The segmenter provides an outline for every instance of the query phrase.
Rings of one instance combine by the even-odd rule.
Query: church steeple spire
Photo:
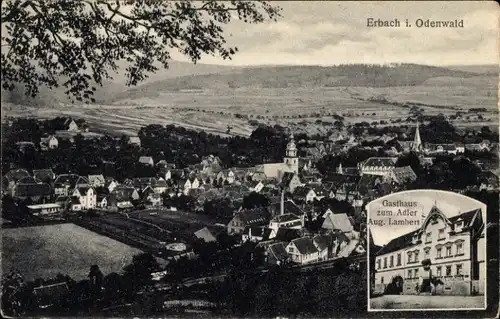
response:
[[[419,122],[417,122],[417,124],[414,139],[412,146],[412,150],[416,152],[418,152],[422,151],[423,148],[421,139],[419,131]]]
[[[293,172],[298,173],[298,167],[299,165],[297,155],[297,147],[294,140],[293,133],[291,133],[290,136],[290,140],[287,145],[286,148],[286,155],[284,159],[284,163],[288,165],[292,170]]]

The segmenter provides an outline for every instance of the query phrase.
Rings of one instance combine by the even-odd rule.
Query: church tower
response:
[[[286,155],[284,159],[284,163],[294,171],[292,172],[298,173],[299,169],[299,166],[297,154],[297,148],[294,140],[293,133],[292,133],[290,137],[290,140],[286,148]]]
[[[417,121],[417,124],[414,139],[411,150],[415,152],[421,152],[423,149],[423,147],[419,131],[419,124]]]
[[[342,163],[339,163],[339,165],[336,170],[337,172],[337,174],[343,174],[343,170]]]

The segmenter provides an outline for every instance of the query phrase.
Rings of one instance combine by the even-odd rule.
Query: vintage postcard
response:
[[[486,294],[487,274],[486,270],[487,252],[486,204],[458,193],[438,190],[426,189],[397,192],[374,200],[367,205],[368,246],[369,258],[368,274],[370,290],[369,297],[369,311],[395,310],[460,309],[486,309]]]
[[[500,8],[494,1],[321,1],[3,0],[1,4],[1,207],[0,226],[1,316],[9,318],[123,318],[375,318],[414,317],[498,318],[499,298],[499,35]]]

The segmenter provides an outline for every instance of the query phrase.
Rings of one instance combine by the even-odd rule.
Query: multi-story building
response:
[[[388,284],[398,282],[403,294],[411,294],[418,293],[418,287],[422,282],[422,278],[431,278],[436,294],[467,295],[478,293],[484,293],[484,286],[486,275],[485,257],[486,252],[485,237],[485,222],[480,208],[447,218],[438,207],[434,205],[419,229],[393,239],[376,253],[374,266],[375,280],[375,289],[382,292]],[[428,270],[424,269],[423,264],[431,265]]]
[[[397,157],[372,157],[359,164],[359,168],[362,175],[372,175],[385,176],[391,173],[391,172],[395,167],[397,161]]]

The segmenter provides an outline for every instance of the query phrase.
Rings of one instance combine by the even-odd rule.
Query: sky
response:
[[[467,65],[499,63],[498,47],[499,7],[495,2],[463,2],[459,1],[445,2],[404,1],[392,2],[374,2],[362,1],[358,2],[316,1],[280,1],[273,3],[282,7],[282,16],[278,21],[261,24],[246,24],[237,20],[226,26],[228,44],[237,46],[240,50],[231,62],[209,56],[204,57],[201,63],[230,65],[262,65],[266,64],[315,65],[333,65],[347,63],[414,63],[432,65]],[[426,20],[464,20],[464,28],[432,28],[402,27],[406,18],[412,24],[419,18]],[[402,28],[367,28],[367,18],[384,19],[400,19]],[[188,61],[177,54],[172,54],[176,60]]]
[[[426,217],[434,204],[435,206],[443,212],[446,217],[452,217],[475,209],[482,208],[483,220],[486,221],[486,205],[473,199],[460,194],[445,191],[431,190],[417,190],[399,193],[395,193],[375,200],[367,204],[367,218],[376,219],[381,219],[375,214],[379,210],[389,210],[381,204],[384,200],[393,201],[401,200],[407,202],[417,202],[417,207],[414,209],[418,212],[416,217],[409,217],[412,219],[421,220],[420,226],[378,226],[370,225],[369,229],[372,235],[373,241],[376,245],[384,245],[394,238],[398,237],[420,228],[423,220],[422,215]],[[392,208],[393,213],[398,209]],[[392,217],[394,218],[402,219],[402,217]]]

